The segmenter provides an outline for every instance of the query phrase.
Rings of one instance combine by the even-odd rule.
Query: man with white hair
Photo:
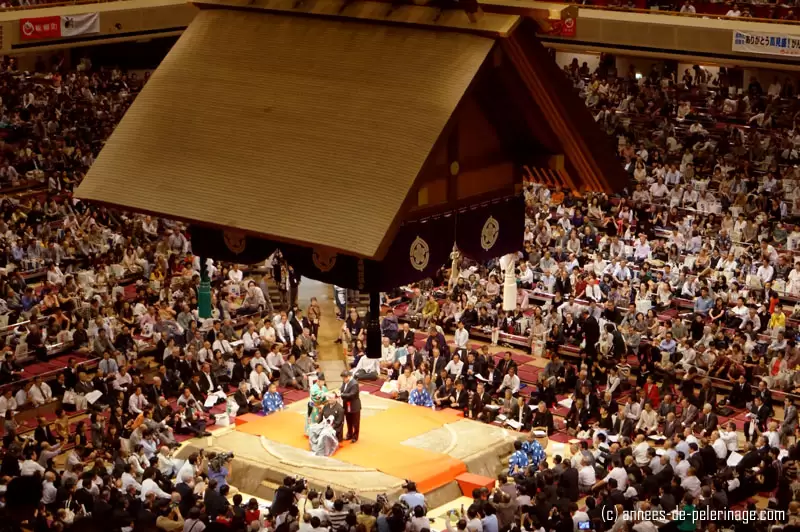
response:
[[[170,449],[166,446],[161,446],[157,456],[158,461],[157,466],[158,470],[167,478],[172,478],[175,471],[175,464],[173,459],[170,455]]]
[[[57,489],[54,485],[56,478],[54,471],[47,471],[44,476],[44,480],[42,484],[42,496],[41,501],[45,506],[55,503],[57,493]]]

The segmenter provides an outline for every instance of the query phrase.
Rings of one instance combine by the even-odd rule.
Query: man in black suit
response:
[[[52,445],[56,445],[57,441],[55,436],[48,425],[46,418],[42,417],[38,417],[38,425],[34,432],[34,439],[40,444],[46,442]]]
[[[155,376],[152,383],[145,388],[145,394],[149,403],[156,405],[159,397],[164,396],[166,397],[162,384],[160,376]]]
[[[216,392],[219,388],[219,384],[216,377],[212,374],[210,364],[208,363],[204,363],[201,370],[200,377],[200,382],[199,382],[201,390],[206,394]]]
[[[439,375],[443,369],[447,366],[448,362],[447,357],[442,354],[439,348],[433,348],[431,352],[431,359],[430,366],[432,375]]]
[[[220,515],[224,515],[227,511],[229,504],[225,496],[221,493],[222,489],[218,493],[217,488],[217,482],[215,479],[211,479],[208,484],[204,497],[204,502],[208,516],[213,519]],[[224,488],[228,486],[221,486]]]
[[[584,308],[582,312],[582,316],[583,322],[581,326],[585,340],[585,349],[588,356],[593,359],[597,353],[596,345],[600,337],[600,331],[599,324],[595,317],[590,314],[588,309]]]
[[[467,390],[476,390],[477,376],[479,375],[483,375],[484,371],[482,362],[477,358],[475,352],[471,350],[468,354],[462,370],[461,377]]]
[[[548,435],[552,434],[555,430],[552,413],[547,408],[546,404],[542,401],[538,405],[536,410],[533,414],[531,425],[534,428],[544,427],[547,431]],[[576,490],[577,488],[577,479],[576,481]],[[577,469],[576,471],[576,477],[577,475]]]
[[[468,404],[468,412],[467,414],[469,418],[484,421],[486,422],[491,421],[490,416],[484,411],[486,406],[492,403],[491,395],[486,392],[483,382],[478,382],[476,391],[471,394]]]
[[[200,382],[200,373],[195,373],[187,385],[192,395],[199,404],[204,404],[205,399],[206,395],[204,392]]]
[[[414,344],[415,333],[411,331],[407,322],[402,324],[402,329],[398,333],[396,344],[397,347],[407,347]]]
[[[703,411],[696,421],[694,430],[705,436],[710,436],[713,431],[716,430],[718,423],[718,417],[712,410],[712,406],[710,403],[706,403],[703,407]]]
[[[564,469],[559,479],[559,486],[563,488],[565,496],[570,500],[574,502],[578,500],[580,495],[579,488],[579,477],[577,469],[571,466],[571,460],[564,460],[562,463]]]
[[[455,389],[452,394],[450,403],[450,407],[461,411],[465,411],[467,407],[468,401],[468,392],[469,391],[465,390],[464,383],[462,379],[458,379],[455,385]]]
[[[745,424],[744,431],[747,441],[755,441],[759,432],[766,432],[766,422],[770,415],[770,410],[768,406],[764,404],[760,396],[757,395],[754,399],[749,414],[749,421]]]
[[[508,372],[509,368],[513,367],[517,370],[517,364],[512,358],[512,353],[508,351],[504,353],[504,358],[497,363],[495,368],[495,372],[500,375],[500,381]]]
[[[173,410],[166,398],[162,396],[157,398],[153,407],[153,420],[159,423],[166,421],[167,425],[172,425],[172,418],[174,414]]]
[[[65,381],[65,389],[73,389],[77,385],[78,379],[78,369],[76,365],[76,360],[73,358],[69,358],[67,367],[64,369]]]
[[[96,523],[107,523],[111,522],[114,508],[110,503],[111,494],[108,489],[103,489],[94,501],[93,506],[92,517]]]
[[[739,377],[737,382],[732,387],[729,397],[729,404],[735,408],[744,408],[748,402],[752,401],[752,392],[750,384],[746,382],[745,376],[742,373]]]
[[[94,497],[90,491],[92,487],[92,480],[89,478],[84,478],[80,483],[80,488],[75,491],[74,496],[75,500],[85,508],[88,513],[92,513],[94,509]]]
[[[246,382],[242,382],[233,396],[234,400],[238,406],[238,413],[243,414],[247,412],[254,413],[259,412],[262,408],[261,404],[258,400],[258,398],[248,393],[248,386]]]
[[[757,389],[755,393],[755,397],[760,397],[763,405],[766,406],[769,412],[769,416],[774,416],[774,411],[772,403],[772,398],[771,391],[768,389],[766,381],[762,380],[759,381]]]
[[[288,323],[292,329],[294,339],[298,337],[302,334],[304,328],[310,328],[310,322],[302,314],[302,310],[298,308],[297,310],[292,313],[292,316]]]
[[[341,375],[343,382],[341,390],[341,396],[345,413],[345,418],[347,425],[347,434],[346,438],[351,440],[354,444],[358,440],[360,428],[361,403],[359,386],[357,380],[352,377],[349,372],[343,371]]]
[[[671,438],[678,432],[683,431],[680,422],[676,418],[674,413],[671,412],[667,415],[662,433],[666,438]]]
[[[328,418],[332,418],[332,426],[336,432],[337,438],[340,442],[343,438],[343,429],[345,418],[345,413],[343,408],[339,403],[338,399],[334,393],[330,393],[327,398],[327,402],[322,409],[322,419],[327,420]]]
[[[179,508],[182,514],[188,515],[189,510],[194,507],[197,499],[191,486],[185,482],[182,481],[175,485],[175,491],[179,493],[181,497],[179,505]],[[183,478],[178,480],[184,480]]]

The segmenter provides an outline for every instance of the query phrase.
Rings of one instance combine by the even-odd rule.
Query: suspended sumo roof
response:
[[[336,253],[373,264],[410,257],[407,247],[395,253],[400,241],[406,246],[401,227],[411,227],[420,217],[450,219],[434,233],[445,251],[429,258],[431,263],[450,254],[463,208],[489,218],[498,210],[513,211],[496,246],[482,250],[494,257],[520,246],[524,215],[518,188],[522,165],[558,155],[564,163],[554,174],[567,188],[615,191],[626,181],[607,140],[535,36],[536,24],[519,16],[488,13],[474,21],[464,11],[364,2],[313,0],[306,5],[284,0],[223,1],[205,5],[169,53],[117,127],[76,193],[78,197],[121,208],[192,222],[194,251],[242,262],[242,250],[260,242],[259,256],[275,248],[305,250],[318,258]],[[496,141],[497,149],[491,161],[506,164],[477,169],[468,186],[458,180],[472,152]],[[432,199],[442,180],[445,192],[439,203]],[[427,265],[404,276],[427,274]],[[386,269],[366,276],[388,277]]]

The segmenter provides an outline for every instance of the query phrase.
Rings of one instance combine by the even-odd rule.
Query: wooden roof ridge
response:
[[[508,37],[522,20],[520,16],[512,13],[482,12],[476,18],[462,9],[440,9],[433,4],[427,5],[428,0],[417,3],[406,3],[402,0],[393,1],[389,0],[197,0],[192,3],[201,9],[234,9],[328,18],[358,20],[390,25],[395,24],[406,25],[426,29],[472,33],[489,37],[502,38]]]
[[[626,180],[623,168],[615,156],[612,141],[596,124],[589,110],[574,94],[573,88],[554,61],[550,60],[546,50],[535,36],[535,21],[526,20],[506,39],[500,40],[503,51],[513,63],[525,86],[547,120],[549,126],[562,144],[566,158],[577,174],[577,184],[570,181],[566,185],[581,185],[574,187],[594,190],[617,190],[622,188]]]

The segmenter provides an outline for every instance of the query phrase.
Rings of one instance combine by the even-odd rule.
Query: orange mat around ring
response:
[[[401,444],[406,440],[463,419],[452,410],[437,411],[396,402],[386,410],[370,416],[362,416],[359,441],[353,445],[348,441],[342,443],[333,458],[350,464],[376,469],[388,475],[414,481],[421,492],[426,493],[451,481],[467,470],[464,463],[450,456]],[[236,427],[237,431],[260,436],[276,442],[307,450],[309,445],[304,433],[305,417],[297,412],[283,411]]]

